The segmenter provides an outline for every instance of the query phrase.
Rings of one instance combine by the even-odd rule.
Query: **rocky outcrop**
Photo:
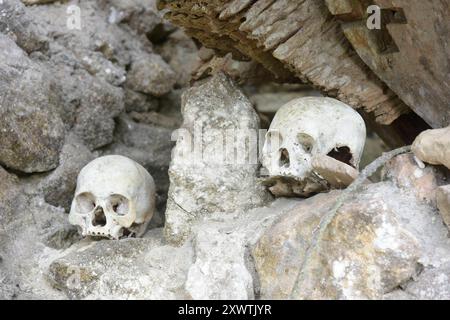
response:
[[[172,153],[172,158],[169,170],[170,184],[166,214],[165,235],[171,243],[180,244],[189,237],[191,225],[197,220],[215,212],[233,212],[237,210],[243,211],[262,205],[271,198],[256,178],[258,166],[257,155],[257,134],[259,127],[259,119],[251,104],[239,89],[224,74],[218,74],[205,83],[190,89],[182,96],[183,105],[182,109],[184,121],[182,127],[177,132],[177,143]],[[230,140],[226,140],[227,135],[239,137],[241,141]]]
[[[343,205],[317,245],[316,250],[310,256],[304,256],[311,243],[311,235],[317,226],[321,218],[334,205],[339,193],[319,195],[304,201],[280,218],[261,238],[252,250],[261,285],[261,297],[269,299],[386,299],[394,292],[398,295],[402,291],[411,298],[440,297],[445,288],[438,289],[435,296],[429,292],[420,293],[414,288],[422,287],[431,282],[437,283],[446,273],[441,269],[443,261],[448,261],[450,246],[441,220],[435,218],[436,214],[435,209],[431,206],[421,204],[413,194],[400,191],[392,184],[384,182],[367,186]],[[436,272],[436,268],[442,271]]]
[[[64,139],[64,127],[61,119],[58,114],[59,101],[57,84],[51,80],[51,76],[41,65],[30,60],[24,51],[5,35],[0,34],[0,70],[2,75],[0,86],[0,116],[2,120],[0,124],[0,163],[9,168],[28,173],[48,171],[58,166],[59,160],[59,155]]]
[[[173,248],[165,246],[162,239],[162,229],[151,232],[145,239],[129,239],[118,241],[102,241],[90,243],[81,243],[74,247],[71,252],[53,262],[49,267],[48,276],[54,286],[65,292],[70,299],[96,299],[100,298],[127,299],[181,299],[189,297],[183,287],[188,267],[191,262],[193,253],[191,247]]]
[[[37,187],[44,196],[45,201],[50,204],[57,207],[63,207],[68,213],[75,190],[77,177],[81,169],[92,160],[94,159],[94,155],[89,150],[75,135],[68,135],[66,139],[65,143],[61,151],[60,159],[60,163],[58,167],[46,177],[39,182],[39,186]]]
[[[172,88],[176,81],[176,75],[174,72],[159,55],[151,54],[135,57],[130,68],[127,81],[127,87],[135,91],[150,94],[157,97],[168,93]]]
[[[421,160],[428,163],[435,165],[443,165],[450,169],[450,126],[445,128],[432,130],[428,130],[420,134],[416,139],[412,147],[412,150],[417,157]]]
[[[419,199],[434,205],[436,204],[436,193],[437,187],[446,183],[447,175],[444,171],[432,166],[423,164],[412,155],[414,154],[410,153],[395,157],[385,165],[382,171],[382,179],[392,181],[401,189],[413,192],[417,197]]]

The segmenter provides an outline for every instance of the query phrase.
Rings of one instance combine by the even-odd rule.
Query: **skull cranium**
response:
[[[81,171],[78,177],[76,190],[69,217],[70,223],[79,227],[83,236],[89,236],[104,237],[112,239],[118,239],[129,236],[141,236],[145,231],[148,223],[153,215],[155,207],[155,185],[152,177],[141,165],[126,157],[115,155],[99,157],[86,165]]]
[[[365,124],[361,116],[349,106],[335,99],[319,97],[308,97],[293,100],[280,108],[274,118],[267,134],[262,153],[262,162],[269,176],[266,182],[273,194],[280,196],[290,196],[294,195],[307,196],[316,192],[324,191],[330,188],[330,184],[314,169],[314,160],[326,157],[334,158],[333,165],[339,164],[345,169],[340,172],[349,172],[348,168],[355,171],[358,169],[365,142],[366,134]]]

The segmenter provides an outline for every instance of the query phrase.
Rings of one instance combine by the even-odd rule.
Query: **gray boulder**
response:
[[[118,241],[101,241],[93,242],[85,241],[80,243],[62,257],[52,262],[48,270],[47,276],[53,286],[64,292],[69,299],[177,299],[190,298],[184,289],[185,281],[188,267],[191,263],[193,256],[192,248],[188,246],[180,248],[169,247],[165,245],[162,236],[162,230],[154,229],[146,238],[138,239],[126,239]]]
[[[77,177],[82,168],[92,160],[94,159],[94,155],[90,152],[88,148],[81,143],[77,137],[73,135],[66,136],[66,141],[61,152],[60,165],[40,182],[38,189],[42,192],[47,203],[57,207],[63,207],[68,213],[71,203],[76,187]]]
[[[170,184],[166,214],[165,234],[169,242],[179,244],[188,238],[191,225],[201,218],[215,212],[229,213],[237,210],[242,211],[263,205],[271,199],[264,187],[257,180],[258,163],[257,158],[257,138],[259,126],[259,119],[251,104],[241,91],[224,74],[219,74],[203,84],[185,91],[182,99],[183,103],[182,109],[184,120],[181,130],[177,131],[177,143],[173,151],[169,172]],[[241,132],[245,132],[254,138],[254,144],[250,143],[229,142],[225,150],[225,138],[228,134],[233,137]]]
[[[127,79],[127,87],[135,91],[150,94],[158,97],[168,93],[173,87],[176,81],[176,75],[169,65],[158,55],[154,54],[144,54],[134,58]]]
[[[413,189],[406,193],[389,182],[366,185],[361,191],[352,195],[339,209],[337,214],[313,250],[307,257],[306,253],[311,244],[312,235],[323,216],[333,208],[339,198],[341,191],[318,195],[301,202],[296,208],[285,214],[264,233],[252,250],[252,254],[261,285],[261,299],[392,299],[396,297],[405,297],[409,299],[442,298],[448,290],[448,286],[442,282],[446,272],[441,268],[449,262],[450,243],[446,229],[433,206],[422,202],[416,196]],[[430,288],[422,293],[419,288]]]
[[[9,38],[0,33],[0,116],[1,120],[0,125],[0,163],[9,168],[28,173],[48,171],[55,168],[59,162],[59,154],[63,145],[65,132],[63,124],[58,112],[59,102],[59,91],[56,83],[51,80],[51,76],[38,64],[30,60],[22,50]]]

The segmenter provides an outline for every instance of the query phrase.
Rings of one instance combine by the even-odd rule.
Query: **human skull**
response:
[[[267,133],[262,153],[262,163],[266,170],[269,178],[265,181],[272,193],[279,196],[290,196],[294,195],[307,196],[313,193],[324,191],[330,188],[330,184],[314,169],[313,160],[322,158],[326,156],[339,160],[342,166],[351,166],[357,171],[364,146],[366,137],[365,124],[361,116],[349,106],[335,99],[320,97],[308,97],[293,100],[281,107],[276,114]]]
[[[115,155],[111,155],[98,158],[86,165],[81,171],[78,177],[76,190],[69,217],[69,222],[79,227],[82,236],[106,237],[112,239],[119,239],[125,237],[135,236],[140,237],[145,231],[148,223],[152,217],[155,209],[155,185],[152,177],[141,165],[126,157]]]

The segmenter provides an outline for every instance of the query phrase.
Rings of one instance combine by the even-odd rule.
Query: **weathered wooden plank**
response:
[[[412,109],[430,125],[435,128],[448,126],[450,122],[450,2],[442,0],[376,0],[370,1],[334,0],[326,0],[330,11],[341,20],[344,33],[365,63]],[[381,30],[369,30],[366,25],[367,13],[365,9],[372,4],[378,5],[382,10],[382,19]]]
[[[196,38],[208,47],[216,49],[223,53],[232,52],[234,57],[241,58],[249,57],[260,63],[280,79],[292,77],[292,74],[303,81],[308,82],[329,95],[337,98],[357,108],[362,108],[375,114],[378,123],[389,124],[410,109],[363,63],[345,37],[338,21],[332,16],[323,0],[252,0],[215,0],[211,1],[191,0],[159,0],[159,8],[168,10],[166,17],[176,24],[184,27],[188,34]]]

